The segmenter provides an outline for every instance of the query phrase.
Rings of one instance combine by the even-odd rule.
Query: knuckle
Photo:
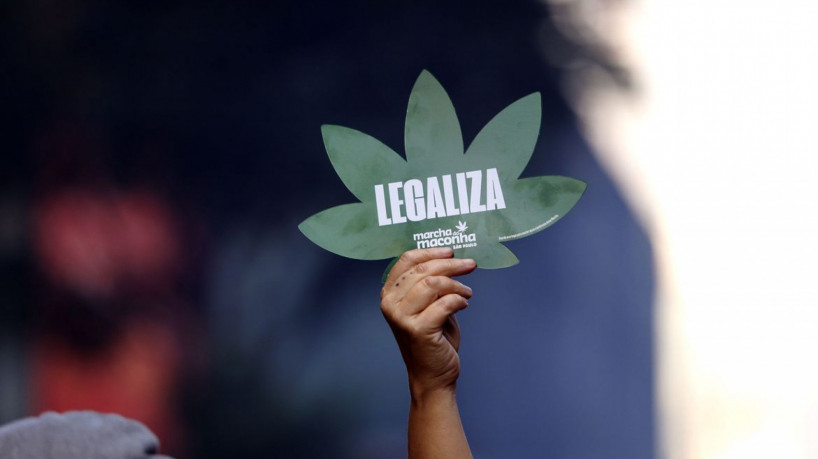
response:
[[[455,309],[462,306],[466,303],[466,299],[460,295],[452,293],[453,294],[449,294],[442,298],[444,307],[448,309]]]
[[[440,281],[439,277],[435,276],[431,276],[423,278],[423,283],[426,287],[430,289],[434,289],[438,286],[440,285]]]
[[[428,271],[429,269],[429,267],[427,263],[420,263],[422,264],[418,264],[415,268],[415,271],[420,274],[422,274]]]
[[[391,299],[387,297],[381,301],[380,308],[381,310],[388,319],[392,314],[395,308],[393,307]]]
[[[407,251],[402,254],[399,260],[401,263],[409,265],[413,264],[415,260],[415,252],[413,251]]]
[[[451,308],[455,303],[456,301],[456,295],[454,294],[447,294],[440,299],[441,303],[442,306],[447,309]]]

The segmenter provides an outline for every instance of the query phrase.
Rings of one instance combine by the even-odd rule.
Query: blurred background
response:
[[[362,130],[401,152],[405,109],[412,84],[422,69],[429,69],[447,89],[458,112],[466,145],[501,108],[536,90],[543,95],[543,125],[535,154],[524,175],[568,175],[588,182],[588,192],[567,218],[544,233],[508,244],[522,259],[517,267],[469,275],[476,297],[460,319],[463,335],[459,399],[467,433],[477,458],[650,458],[817,457],[818,447],[809,427],[818,425],[818,371],[812,361],[816,338],[816,146],[815,33],[810,30],[816,8],[806,1],[663,4],[655,0],[432,1],[268,2],[6,1],[0,8],[0,117],[0,423],[48,410],[94,409],[139,419],[158,434],[168,455],[184,458],[404,458],[408,393],[400,354],[378,309],[379,280],[386,263],[347,260],[317,248],[295,226],[318,210],[355,200],[333,172],[322,145],[320,124],[331,123]]]

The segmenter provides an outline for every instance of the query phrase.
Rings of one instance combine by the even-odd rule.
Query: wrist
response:
[[[456,398],[456,383],[441,385],[432,385],[415,382],[410,381],[410,393],[412,405],[418,407],[439,404],[447,404],[453,402]]]

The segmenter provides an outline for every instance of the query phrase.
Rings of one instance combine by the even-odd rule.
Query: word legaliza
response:
[[[404,223],[408,220],[415,222],[429,219],[504,209],[506,206],[501,184],[496,167],[485,170],[485,187],[483,187],[484,172],[480,170],[456,173],[453,178],[451,174],[426,178],[425,183],[419,179],[411,179],[404,182],[391,182],[386,185],[380,184],[374,186],[375,197],[379,226]],[[388,196],[389,207],[386,206]]]

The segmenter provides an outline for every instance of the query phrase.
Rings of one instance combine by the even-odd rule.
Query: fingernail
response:
[[[468,268],[476,266],[476,264],[475,260],[471,259],[464,259],[460,261],[464,266]]]

